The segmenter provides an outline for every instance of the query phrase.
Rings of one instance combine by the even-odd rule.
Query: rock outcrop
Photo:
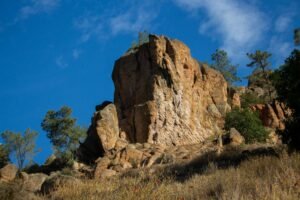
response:
[[[104,103],[96,107],[96,111],[92,119],[91,124],[88,131],[86,140],[80,146],[78,150],[78,156],[82,161],[89,162],[93,161],[108,152],[114,148],[119,138],[119,130],[118,119],[116,110],[115,105],[109,102],[104,102]]]
[[[0,181],[7,181],[5,182],[13,181],[15,178],[17,174],[18,170],[18,169],[15,165],[11,164],[8,164],[6,165],[2,168],[0,170]]]
[[[284,104],[277,101],[272,102],[274,103],[266,104],[259,104],[251,106],[251,109],[259,112],[260,119],[262,120],[264,126],[274,129],[284,130],[285,128],[284,122],[291,116],[291,110],[287,108]]]
[[[161,36],[150,35],[149,42],[140,46],[136,52],[124,55],[116,61],[113,73],[113,79],[115,86],[115,93],[114,102],[116,106],[119,120],[120,129],[126,133],[127,137],[130,142],[151,143],[155,143],[167,145],[180,145],[198,143],[213,135],[218,131],[215,127],[222,127],[224,122],[224,115],[229,108],[227,101],[227,83],[220,73],[208,67],[204,64],[199,63],[191,57],[189,48],[180,41],[174,40]]]

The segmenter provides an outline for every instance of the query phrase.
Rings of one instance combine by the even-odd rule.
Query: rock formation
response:
[[[119,138],[119,130],[118,119],[116,110],[115,105],[109,102],[105,102],[100,105],[96,107],[96,111],[91,121],[91,124],[88,130],[87,137],[85,141],[80,146],[78,150],[78,157],[83,161],[88,162],[93,161],[108,152],[114,148]]]
[[[251,108],[252,110],[260,112],[259,113],[260,118],[262,121],[264,126],[274,129],[284,130],[285,126],[284,124],[285,120],[289,118],[291,115],[291,110],[286,107],[283,103],[279,103],[278,101],[274,101],[273,103],[267,104],[261,104],[253,105]]]
[[[120,129],[125,132],[130,142],[142,142],[155,143],[167,145],[179,145],[197,143],[203,141],[208,137],[214,135],[217,131],[215,127],[222,127],[224,120],[224,115],[228,109],[227,98],[227,83],[221,74],[203,64],[201,64],[191,57],[189,48],[180,41],[174,40],[161,36],[150,35],[149,42],[139,47],[136,52],[126,54],[116,61],[113,73],[113,79],[115,86],[115,93],[114,102],[116,106],[119,120]]]

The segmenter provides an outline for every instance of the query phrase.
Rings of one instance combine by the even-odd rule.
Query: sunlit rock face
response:
[[[227,83],[220,73],[198,62],[192,58],[188,46],[177,40],[172,40],[163,36],[150,35],[149,42],[142,45],[133,52],[126,54],[116,61],[112,75],[115,87],[114,103],[117,109],[120,130],[125,132],[130,142],[142,142],[155,143],[169,145],[178,145],[198,143],[217,133],[223,125],[225,113],[230,109],[227,103]]]

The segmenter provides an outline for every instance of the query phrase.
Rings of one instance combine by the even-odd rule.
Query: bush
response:
[[[230,130],[230,128],[235,128],[244,136],[245,140],[246,143],[263,142],[265,142],[268,136],[268,132],[265,129],[263,125],[261,120],[259,118],[258,113],[254,112],[249,109],[240,109],[234,108],[231,112],[227,113],[226,117],[225,118],[225,128],[226,130]]]
[[[261,97],[259,97],[252,93],[245,93],[241,95],[241,107],[244,108],[249,108],[249,106],[257,104],[264,104],[266,101]]]

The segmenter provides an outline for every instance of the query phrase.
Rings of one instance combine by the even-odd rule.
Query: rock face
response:
[[[217,132],[215,124],[221,128],[224,122],[224,115],[228,109],[227,98],[227,83],[221,74],[203,64],[199,64],[196,60],[191,57],[189,48],[181,42],[176,40],[172,40],[162,36],[158,36],[150,35],[149,42],[140,46],[136,52],[125,55],[116,61],[112,76],[115,86],[115,94],[114,99],[118,116],[120,129],[126,133],[129,142],[154,143],[169,145],[178,145],[198,143]]]
[[[252,110],[257,111],[259,112],[260,118],[262,121],[264,126],[274,129],[284,130],[285,128],[284,121],[291,116],[291,111],[282,103],[277,102],[279,101],[274,101],[273,103],[269,104],[258,104],[251,107]]]
[[[78,151],[78,155],[80,159],[87,162],[89,161],[93,161],[99,157],[103,155],[114,148],[116,143],[119,138],[119,131],[118,118],[116,110],[115,105],[109,102],[104,102],[104,103],[96,107],[96,111],[93,116],[92,121],[87,134],[87,138],[84,143],[80,145],[80,147]]]

